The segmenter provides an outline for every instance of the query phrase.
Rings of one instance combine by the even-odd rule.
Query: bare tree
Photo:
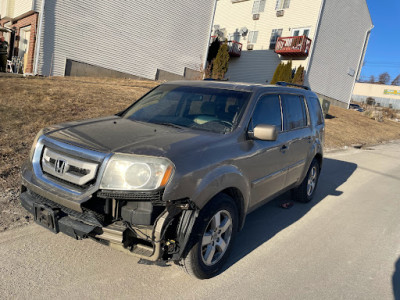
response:
[[[383,73],[379,75],[379,80],[378,82],[382,84],[388,84],[390,81],[390,75],[386,72]]]
[[[373,75],[371,75],[369,81],[369,83],[375,83],[376,81],[375,80],[375,76]]]
[[[400,74],[392,81],[391,85],[400,86]]]

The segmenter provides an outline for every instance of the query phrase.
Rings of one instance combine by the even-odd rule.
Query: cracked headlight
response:
[[[116,190],[154,190],[165,186],[172,176],[174,168],[172,162],[165,158],[123,154],[114,154],[109,160],[103,175],[100,186],[100,189]]]

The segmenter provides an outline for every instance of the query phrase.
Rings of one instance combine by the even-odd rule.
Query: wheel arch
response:
[[[246,214],[245,205],[245,201],[242,193],[238,188],[234,187],[229,187],[220,192],[221,193],[225,194],[231,197],[234,201],[238,211],[238,216],[239,220],[238,225],[238,229],[239,231],[243,228],[245,220]]]
[[[238,210],[239,222],[238,227],[240,230],[243,226],[249,203],[250,197],[250,187],[248,182],[240,171],[240,170],[233,166],[224,166],[214,170],[202,179],[195,192],[192,199],[200,209],[201,209],[214,198],[219,194],[225,194],[231,197],[234,201]]]
[[[323,161],[323,157],[321,153],[316,153],[316,156],[315,154],[314,159],[316,159],[319,164],[319,168],[321,171]]]

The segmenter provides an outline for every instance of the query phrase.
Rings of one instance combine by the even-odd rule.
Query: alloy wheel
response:
[[[211,266],[217,263],[224,255],[227,249],[231,239],[232,233],[232,217],[229,212],[225,210],[221,210],[216,213],[211,219],[208,224],[202,238],[201,243],[201,255],[204,265]]]

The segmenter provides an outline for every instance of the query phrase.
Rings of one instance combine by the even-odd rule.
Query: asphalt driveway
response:
[[[76,241],[62,234],[56,235],[34,224],[0,233],[0,298],[68,298],[83,297],[92,299],[115,298],[130,299],[134,298],[165,299],[179,298],[266,299],[385,299],[400,298],[400,143],[392,143],[363,150],[349,150],[327,154],[315,200],[308,204],[297,203],[290,209],[281,209],[280,204],[289,200],[291,194],[286,194],[272,201],[248,216],[244,229],[237,238],[234,250],[225,271],[213,279],[201,281],[189,277],[175,266],[157,266],[144,264],[136,258],[114,250],[90,240]]]

